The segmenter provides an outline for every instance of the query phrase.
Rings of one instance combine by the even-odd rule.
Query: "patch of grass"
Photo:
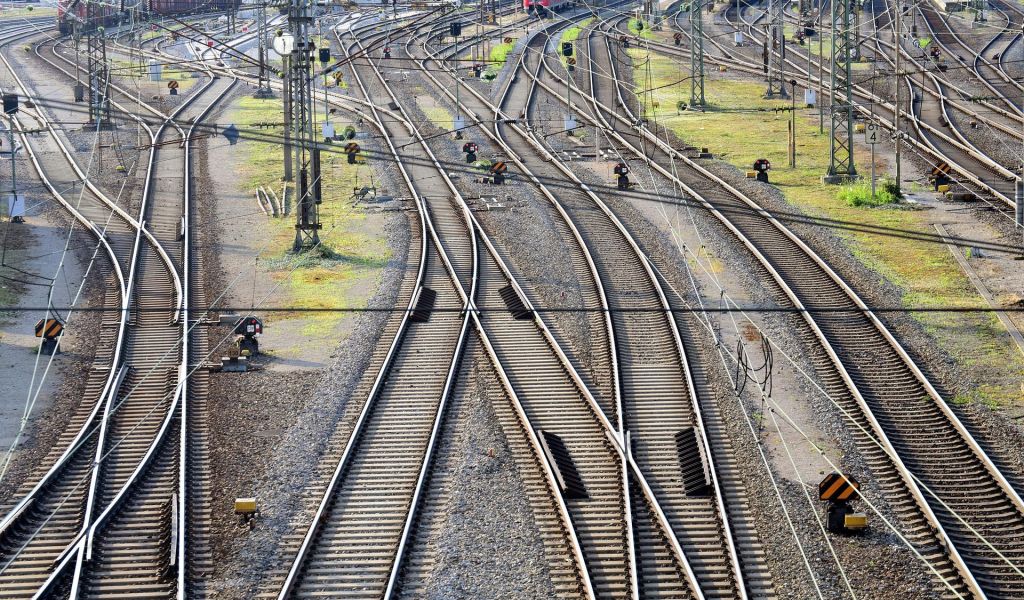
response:
[[[118,58],[110,58],[112,76],[126,79],[149,80],[149,65]],[[166,82],[173,80],[179,82],[179,94],[196,84],[190,71],[165,66],[162,70],[160,82],[153,83],[162,83],[166,94]]]
[[[439,128],[447,130],[453,128],[454,119],[454,115],[446,109],[432,102],[429,103],[421,101],[419,107],[429,121]]]
[[[775,110],[790,106],[788,101],[763,99],[764,83],[728,78],[732,75],[712,72],[706,81],[707,112],[677,111],[678,101],[689,102],[689,81],[673,84],[683,78],[679,63],[664,55],[650,54],[651,81],[645,81],[647,66],[637,62],[634,73],[637,88],[655,90],[640,97],[646,116],[669,128],[690,144],[709,147],[716,156],[744,170],[750,170],[755,159],[768,158],[773,164],[769,179],[790,202],[808,214],[838,221],[867,225],[876,231],[851,231],[839,228],[835,233],[865,265],[902,290],[901,305],[929,308],[978,306],[984,303],[947,249],[939,243],[886,234],[882,228],[933,236],[934,230],[927,212],[914,210],[866,210],[843,199],[844,189],[821,183],[821,177],[828,169],[830,135],[819,133],[817,110],[797,111],[797,168],[789,168],[787,158],[789,113]],[[977,382],[986,382],[973,388],[976,400],[995,406],[1024,402],[1019,383],[1024,377],[1024,362],[994,314],[924,312],[913,315]],[[863,165],[868,151],[855,145],[855,164]],[[633,57],[647,57],[646,52],[633,50]]]
[[[838,198],[855,207],[876,207],[899,203],[901,195],[897,189],[893,180],[886,179],[876,184],[876,196],[872,199],[870,182],[859,182],[853,185],[843,187],[838,194]]]
[[[372,290],[372,285],[389,258],[390,252],[384,237],[366,229],[366,214],[351,205],[352,188],[368,184],[371,173],[367,164],[349,165],[340,145],[335,145],[332,151],[322,151],[321,157],[323,202],[320,206],[321,244],[317,249],[298,255],[290,253],[295,234],[294,205],[291,216],[267,219],[262,233],[270,242],[259,261],[272,280],[281,284],[277,304],[296,308],[296,312],[274,315],[274,320],[303,319],[303,331],[311,343],[336,343],[338,326],[350,315],[339,312],[302,312],[301,309],[364,307]],[[242,190],[249,192],[262,185],[281,193],[283,173],[282,146],[272,141],[243,140],[237,147],[243,158],[236,174]],[[239,100],[230,118],[243,131],[251,130],[261,123],[279,123],[282,119],[281,99],[258,99],[247,97]],[[255,129],[259,133],[275,137],[283,134],[281,127]],[[345,123],[334,123],[339,129]]]
[[[0,20],[33,17],[41,17],[56,16],[57,12],[56,8],[50,7],[26,6],[21,7],[0,9]]]
[[[631,18],[628,24],[629,30],[635,35],[639,35],[640,38],[645,39],[654,39],[654,36],[651,31],[650,25],[645,21],[635,18]]]
[[[514,38],[512,41],[507,43],[503,42],[492,47],[490,54],[490,62],[497,65],[504,64],[507,58],[508,53],[512,51],[515,46],[516,41]]]
[[[594,18],[593,17],[582,20],[574,26],[564,30],[561,37],[561,42],[575,42],[578,38],[582,31],[584,29],[594,22]]]

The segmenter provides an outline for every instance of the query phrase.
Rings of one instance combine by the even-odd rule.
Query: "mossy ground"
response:
[[[508,53],[514,48],[516,41],[513,37],[511,42],[503,42],[495,45],[491,48],[490,57],[489,56],[490,62],[494,65],[500,66],[506,61]]]
[[[687,76],[680,64],[665,55],[651,54],[651,82],[646,81],[647,66],[636,66],[634,74],[638,89],[655,88],[654,93],[641,95],[648,117],[654,117],[692,145],[707,146],[717,157],[747,171],[755,159],[766,158],[772,162],[771,180],[789,202],[812,215],[847,223],[934,236],[929,211],[909,210],[903,205],[878,208],[852,206],[840,198],[842,188],[820,183],[829,163],[829,135],[820,133],[817,111],[799,109],[797,113],[797,167],[787,167],[787,130],[790,113],[775,110],[790,106],[789,101],[763,100],[764,83],[733,78],[729,73],[710,72],[706,85],[706,95],[710,106],[706,112],[676,111],[678,101],[689,101],[689,82],[662,87]],[[855,256],[883,279],[902,289],[902,306],[927,308],[984,306],[984,302],[944,245],[886,234],[838,229],[834,232],[850,249]],[[915,312],[914,316],[979,384],[960,398],[996,406],[1024,402],[1020,382],[1024,374],[1024,362],[994,314]],[[870,169],[865,150],[857,146],[854,158],[862,173]],[[646,50],[633,49],[634,58],[647,58]],[[882,164],[878,171],[879,177],[886,174]],[[660,107],[652,106],[651,97]]]
[[[53,16],[57,16],[57,11],[55,7],[37,6],[23,6],[19,7],[5,8],[0,11],[0,20],[33,17],[33,18]]]
[[[260,242],[266,248],[260,255],[259,265],[279,287],[271,306],[295,308],[294,312],[274,314],[273,320],[302,319],[301,334],[307,338],[295,351],[322,343],[337,342],[337,331],[350,312],[308,312],[309,309],[347,309],[364,307],[372,292],[373,285],[391,254],[382,234],[368,227],[366,213],[352,205],[353,187],[370,185],[371,167],[365,164],[349,165],[345,154],[339,151],[322,152],[323,202],[320,207],[320,219],[323,224],[320,247],[303,255],[292,254],[291,249],[295,235],[294,216],[266,219],[264,235]],[[261,185],[281,193],[283,170],[281,145],[275,141],[246,141],[238,146],[242,155],[237,173],[242,191],[250,192]],[[260,100],[252,98],[241,98],[229,118],[244,132],[251,130],[259,123],[281,122],[281,99]],[[257,134],[279,138],[282,128],[254,129]]]
[[[135,80],[139,84],[150,81],[149,66],[144,62],[140,64],[137,59],[133,61],[122,58],[112,58],[110,61],[112,65],[111,72],[113,76],[129,80]],[[166,84],[172,80],[179,82],[178,93],[183,93],[198,81],[192,77],[192,72],[164,65],[161,72],[161,80],[157,82],[150,82],[155,86],[163,88],[166,95]]]

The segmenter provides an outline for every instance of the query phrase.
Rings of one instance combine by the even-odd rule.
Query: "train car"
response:
[[[526,12],[535,14],[541,17],[545,16],[548,12],[559,12],[565,9],[573,3],[573,0],[523,0],[523,5]]]
[[[150,11],[154,14],[163,15],[197,14],[223,12],[238,8],[241,4],[240,0],[149,0]]]
[[[156,15],[162,16],[213,13],[236,9],[241,5],[241,0],[58,0],[58,8],[57,21],[60,32],[66,36],[72,33],[75,20],[85,25],[87,8],[90,2],[95,10],[96,24],[108,27],[116,25],[122,22],[138,21]],[[130,14],[136,10],[135,16]]]
[[[89,6],[89,2],[93,2],[93,16],[99,26],[110,26],[116,22],[120,13],[120,5],[113,2],[97,2],[93,0],[59,0],[57,6],[57,21],[60,34],[69,35],[73,32],[75,21],[85,26],[87,19],[87,13]]]

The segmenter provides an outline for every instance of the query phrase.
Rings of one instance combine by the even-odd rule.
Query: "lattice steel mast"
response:
[[[86,36],[87,50],[87,77],[89,113],[89,123],[94,126],[98,125],[102,126],[105,120],[109,125],[110,114],[109,105],[107,98],[109,71],[106,53],[106,41],[103,23],[103,6],[96,0],[84,0],[86,4],[86,17],[83,29]]]
[[[255,94],[256,98],[264,98],[273,96],[269,84],[269,79],[267,71],[267,60],[268,56],[267,41],[267,21],[266,2],[263,0],[258,0],[256,4],[257,18],[258,60],[259,61],[257,90]]]
[[[852,139],[853,131],[853,100],[851,84],[851,58],[850,5],[854,0],[832,1],[832,20],[831,25],[832,39],[830,88],[831,92],[831,123],[830,162],[825,181],[831,183],[838,183],[854,179],[857,175],[854,163]]]
[[[705,108],[705,79],[703,38],[703,2],[699,0],[692,0],[688,14],[691,42],[691,84],[690,107]]]
[[[320,162],[317,138],[314,134],[314,119],[315,113],[311,82],[311,72],[313,65],[313,46],[309,37],[313,6],[311,0],[292,0],[289,7],[288,22],[294,42],[289,62],[291,124],[294,165],[298,172],[296,185],[297,205],[296,235],[293,250],[298,251],[314,247],[320,243],[318,232],[321,228],[318,212],[321,196]]]
[[[769,7],[768,21],[766,26],[765,45],[765,56],[767,71],[767,88],[765,98],[779,97],[784,98],[789,97],[785,88],[784,66],[785,52],[785,42],[783,12],[787,0],[770,0]]]

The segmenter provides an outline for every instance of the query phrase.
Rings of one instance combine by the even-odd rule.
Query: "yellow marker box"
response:
[[[865,513],[849,513],[844,516],[844,528],[851,530],[859,530],[867,528],[867,517]]]
[[[236,498],[234,504],[234,509],[236,514],[252,514],[257,512],[257,502],[256,498]]]

